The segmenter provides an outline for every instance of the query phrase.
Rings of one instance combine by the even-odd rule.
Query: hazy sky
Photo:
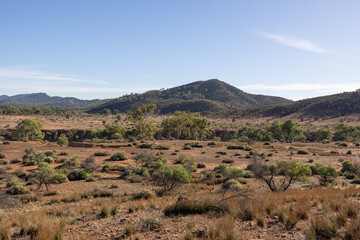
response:
[[[360,1],[319,0],[297,1],[276,0],[272,1],[208,0],[28,0],[0,0],[0,94],[12,95],[22,93],[45,92],[50,95],[73,96],[86,99],[119,97],[123,94],[176,86],[199,80],[217,78],[248,92],[298,99],[360,89]]]

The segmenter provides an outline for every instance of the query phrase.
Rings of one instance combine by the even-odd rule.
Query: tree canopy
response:
[[[32,140],[34,141],[38,140],[42,140],[44,137],[44,133],[40,130],[44,127],[43,126],[42,122],[36,119],[25,119],[16,126],[15,131],[15,136],[16,140]]]

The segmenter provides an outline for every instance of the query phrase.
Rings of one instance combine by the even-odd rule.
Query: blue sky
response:
[[[302,1],[251,1],[227,0],[223,1],[201,0],[122,0],[52,0],[1,0],[0,8],[0,94],[12,95],[22,93],[45,92],[50,95],[79,97],[84,99],[117,97],[129,93],[176,86],[199,80],[218,78],[247,92],[281,96],[294,100],[352,90],[360,89],[360,26],[359,1],[336,1],[332,0]]]

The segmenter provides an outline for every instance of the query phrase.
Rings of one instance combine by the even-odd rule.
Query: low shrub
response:
[[[198,163],[197,166],[197,168],[201,169],[202,168],[206,168],[206,164],[204,163]]]
[[[108,173],[109,172],[123,172],[127,169],[126,168],[125,166],[115,165],[105,165],[104,167],[103,165],[102,172]]]
[[[49,164],[54,163],[54,161],[53,157],[47,156],[49,157],[45,157],[43,161],[49,163]]]
[[[58,184],[66,182],[68,182],[68,179],[66,175],[58,172],[54,174],[53,181],[54,184]]]
[[[230,145],[232,146],[227,146],[227,149],[239,150],[243,150],[244,148],[244,146],[238,145]]]
[[[94,155],[95,156],[106,156],[110,155],[106,152],[98,151],[99,152],[95,152]]]
[[[61,156],[65,156],[69,155],[69,153],[64,151],[62,151],[57,155]]]
[[[243,187],[241,183],[234,179],[231,179],[229,180],[224,183],[223,182],[222,189],[231,190],[235,191],[243,189]]]
[[[356,174],[352,173],[348,174],[347,174],[345,178],[348,179],[352,180],[350,179],[354,179],[358,176]]]
[[[153,149],[153,145],[152,144],[144,143],[140,145],[139,144],[139,148],[146,149]]]
[[[75,169],[71,171],[70,171],[67,176],[68,180],[71,181],[85,180],[90,177],[90,174],[83,169]]]
[[[188,145],[192,147],[193,148],[202,148],[205,146],[199,142],[189,142],[191,143],[186,143],[185,146]]]
[[[306,150],[299,150],[298,149],[297,154],[304,155],[306,155],[310,153]]]
[[[164,145],[157,145],[153,148],[155,149],[160,150],[170,150],[170,146]]]
[[[122,161],[127,160],[127,158],[124,152],[117,152],[113,154],[110,158],[111,161]]]
[[[230,159],[229,159],[222,160],[222,164],[223,163],[229,164],[234,163],[234,160]]]
[[[244,149],[244,151],[251,151],[254,149],[250,146],[245,146]]]
[[[209,146],[216,146],[216,142],[212,141],[207,144]]]
[[[218,151],[220,152],[216,152],[216,154],[221,155],[227,155],[227,153],[226,152]]]
[[[189,145],[185,145],[183,148],[183,150],[191,150],[193,148]]]
[[[22,159],[20,158],[16,158],[10,161],[11,164],[21,163],[22,161]]]

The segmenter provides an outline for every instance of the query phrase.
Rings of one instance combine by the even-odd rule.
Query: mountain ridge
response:
[[[233,109],[253,107],[292,102],[292,101],[285,98],[251,94],[245,92],[229,84],[217,79],[209,79],[211,80],[199,81],[163,90],[153,90],[140,94],[132,94],[123,96],[98,105],[87,112],[92,113],[100,113],[106,109],[115,110],[122,112],[135,109],[143,104],[152,103],[156,104],[158,108],[158,112],[161,114],[171,113],[177,110],[206,113],[217,112],[224,112]]]
[[[82,108],[87,107],[108,101],[109,100],[102,100],[98,99],[90,100],[83,100],[73,97],[68,97],[50,96],[45,93],[31,93],[29,94],[20,94],[12,96],[2,95],[0,97],[0,104],[18,105],[27,106],[37,106],[60,107],[67,107]]]

